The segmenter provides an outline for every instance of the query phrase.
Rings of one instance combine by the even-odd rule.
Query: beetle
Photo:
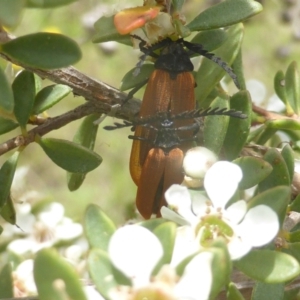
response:
[[[114,123],[114,126],[109,126],[103,127],[107,130],[111,130],[131,126],[133,131],[135,130],[135,135],[129,135],[129,138],[148,146],[148,151],[141,169],[141,174],[138,186],[136,198],[136,205],[139,212],[145,219],[149,219],[153,215],[160,218],[160,210],[162,206],[166,205],[164,195],[167,189],[173,184],[178,184],[182,183],[184,175],[182,169],[182,165],[184,154],[181,146],[188,143],[189,145],[196,140],[196,135],[199,130],[200,126],[199,118],[212,115],[225,115],[242,119],[248,117],[239,111],[231,110],[224,108],[204,109],[188,111],[174,115],[170,111],[166,112],[160,112],[154,116],[144,117],[140,117],[131,122],[126,121],[122,124]],[[148,129],[152,133],[148,137],[136,135],[136,126]],[[176,126],[175,122],[189,119],[191,122],[187,125]]]
[[[160,112],[170,111],[172,116],[185,111],[193,111],[196,107],[194,89],[196,85],[192,72],[194,68],[190,58],[194,54],[200,54],[212,60],[222,67],[232,78],[238,86],[237,78],[230,67],[219,58],[203,49],[200,44],[195,44],[179,39],[175,41],[167,38],[151,46],[147,47],[146,42],[136,35],[132,35],[133,38],[140,40],[140,50],[144,53],[141,57],[134,74],[138,75],[141,66],[148,55],[156,59],[154,66],[155,70],[152,72],[147,84],[139,114],[140,117],[154,116]],[[143,165],[145,161],[151,146],[149,144],[141,143],[140,140],[134,140],[132,146],[130,161],[130,173],[132,178],[136,185],[139,185]],[[139,136],[152,140],[156,134],[146,126],[136,126],[135,135]],[[183,120],[175,120],[175,127],[185,126],[193,122],[190,118]],[[133,95],[146,81],[144,81],[129,93],[127,99],[130,99]],[[189,142],[180,144],[181,149],[185,152],[191,145]],[[179,132],[179,136],[183,138],[188,132]],[[159,54],[155,53],[159,50]]]

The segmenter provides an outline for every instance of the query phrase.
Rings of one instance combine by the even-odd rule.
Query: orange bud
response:
[[[132,31],[145,25],[145,23],[153,19],[157,16],[160,11],[161,7],[159,6],[150,7],[148,6],[143,6],[141,7],[136,7],[123,10],[118,13],[114,16],[114,24],[118,32],[122,35],[128,34]]]

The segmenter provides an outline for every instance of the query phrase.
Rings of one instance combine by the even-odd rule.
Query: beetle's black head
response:
[[[169,72],[172,79],[176,78],[177,74],[184,72],[193,72],[194,67],[190,59],[189,53],[184,47],[182,43],[177,41],[170,41],[169,45],[166,46],[162,51],[160,55],[157,59],[155,63],[155,68],[163,70]]]

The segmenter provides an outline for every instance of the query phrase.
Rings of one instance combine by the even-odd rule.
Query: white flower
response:
[[[162,208],[161,213],[164,218],[172,220],[176,210],[178,214],[175,221],[180,224],[188,223],[187,228],[194,236],[194,244],[190,240],[191,233],[186,235],[190,245],[190,250],[183,251],[183,258],[188,254],[195,253],[195,249],[199,249],[202,247],[209,246],[211,241],[221,236],[226,240],[231,259],[235,260],[240,258],[246,254],[254,247],[260,247],[270,242],[276,235],[279,229],[279,224],[277,215],[272,209],[265,205],[259,205],[252,208],[247,211],[247,205],[244,200],[240,200],[226,207],[228,202],[234,194],[242,177],[242,171],[238,166],[232,163],[224,161],[219,161],[212,166],[207,172],[204,178],[204,186],[209,199],[199,192],[190,191],[185,187],[178,185],[173,185],[166,191],[165,196],[169,206],[173,211],[166,207]],[[177,259],[181,255],[175,252]]]
[[[127,276],[132,280],[133,286],[119,286],[110,290],[110,299],[116,300],[152,299],[171,300],[182,299],[205,300],[209,299],[209,295],[212,283],[212,275],[211,266],[213,255],[208,252],[202,252],[196,255],[187,265],[181,278],[177,275],[174,268],[169,265],[164,265],[160,270],[156,276],[151,278],[151,274],[163,254],[163,250],[158,238],[147,229],[137,225],[127,225],[117,230],[110,240],[108,252],[112,263]]]
[[[15,271],[13,273],[13,278],[14,296],[17,297],[23,297],[31,295],[35,295],[37,294],[37,290],[35,285],[33,273],[33,261],[32,259],[28,259],[19,264]]]
[[[80,236],[83,232],[82,225],[78,223],[74,223],[71,219],[64,217],[64,207],[59,203],[53,202],[48,205],[38,214],[34,223],[31,231],[26,238],[21,239],[17,239],[13,241],[9,244],[7,248],[11,251],[20,255],[28,253],[35,253],[39,250],[46,247],[50,247],[57,243],[61,241],[69,241],[74,239]]]

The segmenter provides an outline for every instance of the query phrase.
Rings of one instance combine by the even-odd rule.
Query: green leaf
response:
[[[264,191],[276,186],[283,185],[290,186],[291,180],[290,181],[289,171],[285,162],[285,161],[282,156],[278,150],[274,148],[270,148],[265,154],[263,158],[266,162],[270,163],[273,168],[273,169],[269,176],[259,183],[259,191]]]
[[[206,116],[204,122],[204,129],[203,138],[204,146],[212,151],[217,155],[218,155],[221,150],[226,133],[229,121],[229,116]],[[223,95],[216,98],[209,107],[216,108],[216,107],[223,108],[228,108],[228,100],[227,95]]]
[[[257,282],[254,287],[252,295],[251,300],[270,300],[268,299],[277,300],[283,300],[284,298],[284,284],[278,283],[280,284],[274,284],[259,282]]]
[[[0,299],[12,298],[14,297],[14,293],[13,289],[14,285],[13,286],[12,267],[10,262],[4,265],[0,273]]]
[[[39,114],[53,106],[68,95],[72,90],[73,89],[68,86],[60,84],[55,84],[57,85],[51,85],[44,88],[40,91],[38,93],[35,98],[34,106],[33,107],[32,114]]]
[[[287,97],[285,87],[285,74],[280,70],[275,74],[274,81],[274,89],[277,95],[282,102],[286,105],[288,104],[287,99]]]
[[[74,300],[87,300],[84,291],[83,293],[82,285],[79,278],[77,273],[73,267],[53,249],[42,249],[37,253],[36,258],[34,262],[34,277],[40,299],[47,300],[62,300],[68,298]]]
[[[126,73],[122,80],[120,90],[123,91],[133,88],[135,88],[137,86],[141,86],[142,83],[146,81],[145,80],[149,78],[151,74],[154,70],[154,64],[143,64],[140,69],[140,73],[136,76],[133,74],[136,68],[131,69],[130,71]]]
[[[60,167],[70,172],[75,173],[86,173],[93,170],[101,164],[102,159],[99,155],[92,151],[82,146],[72,142],[64,140],[52,138],[41,138],[38,142],[44,151],[51,160]]]
[[[280,226],[281,227],[285,218],[288,204],[290,199],[290,188],[286,186],[277,186],[273,188],[271,188],[259,194],[253,198],[248,202],[248,209],[258,205],[266,205],[273,209],[277,214],[279,218]]]
[[[209,30],[201,32],[195,35],[195,37],[190,42],[200,44],[204,46],[205,50],[210,51],[214,50],[218,48],[226,41],[227,37],[227,33],[225,30],[221,29],[212,29],[214,30]]]
[[[227,295],[227,300],[245,300],[245,299],[238,289],[235,285],[235,284],[231,282],[227,287],[227,292],[226,297]]]
[[[244,190],[252,187],[256,185],[261,181],[267,177],[272,171],[272,166],[267,162],[260,158],[248,156],[244,156],[246,157],[241,157],[233,161],[233,162],[241,167],[243,173],[243,177],[241,182],[239,184],[239,189]]]
[[[300,289],[299,287],[294,287],[296,288],[293,288],[289,290],[285,291],[284,296],[284,300],[293,300],[297,299],[297,297],[299,293]]]
[[[17,164],[19,156],[20,151],[16,151],[2,166],[0,170],[0,210],[1,210],[7,201],[8,198],[10,193],[10,190],[13,179]]]
[[[35,81],[33,73],[26,70],[23,70],[15,79],[12,85],[13,92],[14,96],[14,103],[15,101],[14,112],[15,116],[21,127],[25,128],[26,125],[31,113],[34,101],[35,95]]]
[[[114,24],[114,15],[108,17],[104,16],[97,20],[94,26],[96,33],[93,37],[93,43],[100,43],[110,41],[116,41],[123,44],[127,45],[132,46],[132,43],[129,35],[121,35],[118,33]]]
[[[159,226],[164,223],[169,221],[162,218],[154,218],[156,219],[151,219],[143,221],[140,223],[139,224],[139,225],[144,227],[148,229],[152,232]]]
[[[290,212],[291,211],[300,212],[300,194],[297,195],[297,196],[292,202],[289,207]]]
[[[177,227],[175,223],[171,222],[166,222],[156,227],[153,232],[160,241],[163,247],[163,251],[164,251],[163,255],[155,267],[152,273],[152,275],[156,275],[164,264],[170,264],[172,257],[176,234],[176,229]]]
[[[6,55],[20,63],[30,67],[44,69],[53,69],[66,67],[77,62],[81,57],[81,51],[75,41],[66,36],[60,34],[44,32],[31,34],[20,37],[1,45],[0,50]]]
[[[267,283],[281,283],[286,282],[293,279],[300,274],[300,268],[298,263],[296,259],[289,255],[284,253],[270,250],[253,250],[247,255],[235,262],[235,266],[241,271],[251,278]]]
[[[300,130],[300,125],[298,121],[297,120],[289,119],[279,119],[275,120],[270,120],[265,123],[267,126],[267,128],[277,129],[286,130]]]
[[[109,291],[114,288],[120,285],[121,282],[124,285],[131,285],[130,280],[122,273],[113,266],[110,260],[108,254],[104,250],[100,249],[92,249],[89,254],[87,262],[89,273],[93,281],[101,295],[107,299],[110,299],[109,295]]]
[[[240,91],[231,97],[230,102],[230,108],[239,111],[241,111],[248,116],[247,119],[242,119],[230,117],[229,122],[223,146],[224,150],[225,156],[228,160],[232,160],[238,156],[246,142],[250,130],[251,122],[251,118],[252,104],[250,94],[246,91]]]
[[[249,143],[253,141],[256,141],[259,137],[264,131],[266,127],[267,126],[263,125],[261,126],[260,126],[250,132],[249,133],[247,140],[247,143]]]
[[[221,79],[225,75],[225,71],[216,63],[206,58],[204,58],[199,69],[198,70],[196,76],[196,81],[198,84],[195,90],[196,98],[199,103],[201,107],[208,107],[210,103],[206,99],[215,86]],[[242,23],[237,25],[233,26],[227,31],[228,37],[226,41],[222,45],[222,46],[215,51],[214,54],[219,57],[229,65],[233,63],[239,51],[242,42],[243,34],[243,27]]]
[[[11,120],[4,118],[0,117],[0,135],[4,134],[18,127],[19,125],[15,122]]]
[[[93,151],[95,143],[97,135],[98,128],[99,126],[94,124],[94,120],[95,122],[99,118],[99,114],[94,114],[96,115],[91,115],[86,117],[81,124],[75,135],[72,141],[87,148]],[[78,189],[80,187],[84,180],[86,176],[86,174],[80,173],[72,173],[68,172],[67,177],[68,187],[70,191],[74,191]]]
[[[292,243],[288,243],[287,246],[288,244],[287,248],[283,248],[282,251],[288,254],[293,256],[296,260],[297,258],[298,263],[300,263],[300,242],[296,242]]]
[[[192,31],[196,31],[205,30],[230,26],[230,25],[241,22],[254,15],[262,11],[262,5],[256,1],[250,0],[227,0],[209,8],[202,12],[186,26]]]
[[[1,24],[8,27],[12,27],[16,26],[19,22],[21,18],[22,11],[24,7],[25,3],[25,0],[0,0],[0,24]]]
[[[9,195],[7,199],[7,201],[0,212],[0,214],[3,218],[5,220],[11,224],[15,225],[16,223],[16,213],[12,199],[11,195]]]
[[[230,276],[232,272],[232,264],[226,243],[222,240],[217,240],[213,242],[216,247],[211,248],[209,252],[213,253],[214,256],[212,262],[212,266],[211,268],[213,277],[211,290],[210,295],[210,299],[215,299],[221,290],[230,280]]]
[[[14,105],[14,101],[13,92],[10,85],[8,80],[5,74],[0,67],[0,109],[6,111],[4,112],[12,113],[13,111]],[[1,13],[1,9],[0,7],[0,11]]]
[[[281,154],[283,158],[285,161],[288,171],[290,179],[293,179],[294,173],[294,168],[295,162],[294,153],[290,145],[288,144],[286,144],[283,148],[281,152]]]
[[[27,0],[26,6],[29,8],[52,8],[69,4],[78,0]]]
[[[294,243],[300,242],[300,230],[295,230],[297,231],[293,231],[289,233],[288,238],[289,242]]]
[[[263,145],[271,138],[272,138],[277,131],[277,129],[272,128],[266,125],[263,125],[263,130],[261,131],[259,136],[257,136],[255,140],[258,145]]]
[[[300,113],[300,84],[299,72],[298,71],[297,64],[294,60],[288,67],[288,68],[285,75],[285,85],[287,101],[293,109],[296,114]]]
[[[233,70],[236,76],[239,83],[240,87],[241,90],[245,90],[247,89],[246,86],[244,74],[243,67],[242,51],[241,48],[240,48],[236,57],[232,65]]]
[[[85,231],[90,247],[95,248],[100,248],[107,251],[109,241],[112,235],[116,229],[115,225],[112,221],[98,206],[94,204],[90,204],[87,208],[85,213],[84,224]]]

